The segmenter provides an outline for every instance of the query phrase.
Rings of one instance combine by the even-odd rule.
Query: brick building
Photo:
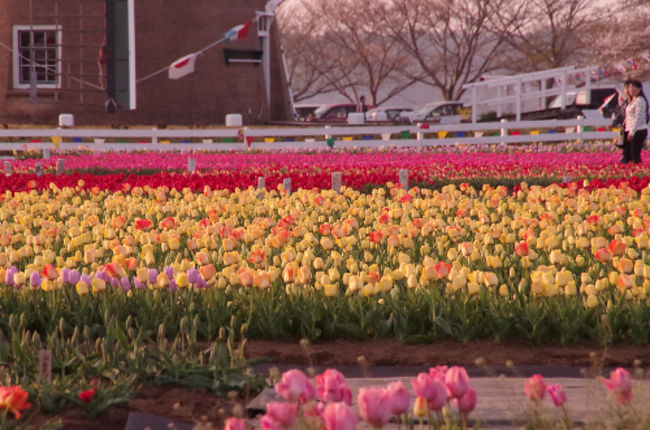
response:
[[[264,10],[266,0],[96,0],[0,0],[0,76],[0,121],[7,123],[32,123],[55,124],[59,113],[74,113],[77,125],[136,124],[202,125],[223,123],[226,113],[242,113],[246,125],[289,119],[291,104],[275,25],[271,28],[270,64],[271,104],[267,104],[266,89],[261,61],[262,46],[256,23],[252,24],[246,38],[216,45],[198,57],[195,72],[178,80],[169,80],[166,71],[153,75],[184,55],[197,51],[220,39],[228,29],[255,18],[255,12]],[[110,99],[116,100],[117,110],[110,114],[105,103]]]

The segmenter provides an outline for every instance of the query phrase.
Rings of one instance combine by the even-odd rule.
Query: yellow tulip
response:
[[[187,273],[183,272],[177,274],[175,281],[179,288],[185,288],[189,286],[188,278],[187,277]]]
[[[76,292],[80,295],[86,295],[89,293],[89,289],[87,284],[83,281],[79,281],[75,286]]]
[[[169,279],[167,275],[163,272],[158,274],[156,281],[156,287],[161,289],[166,288],[169,286]]]
[[[480,288],[481,288],[479,284],[475,282],[469,282],[467,285],[467,289],[469,294],[472,295],[477,294],[480,292]]]
[[[323,289],[326,296],[329,297],[333,297],[337,295],[338,295],[339,288],[338,284],[335,284],[327,283],[323,285]]]
[[[92,291],[93,293],[97,293],[105,290],[106,288],[106,284],[104,280],[99,278],[92,278],[91,281],[91,285]]]
[[[381,278],[379,282],[379,287],[380,291],[385,292],[387,292],[391,290],[393,286],[393,280],[391,276],[390,275],[386,275]]]

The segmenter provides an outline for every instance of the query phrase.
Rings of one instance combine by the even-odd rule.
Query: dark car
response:
[[[314,121],[333,122],[346,122],[349,113],[357,112],[357,104],[328,104],[321,106],[314,111]],[[373,106],[368,106],[369,110]]]
[[[297,105],[294,107],[295,113],[295,119],[301,121],[305,121],[309,120],[310,116],[314,114],[315,110],[320,106],[318,105]]]

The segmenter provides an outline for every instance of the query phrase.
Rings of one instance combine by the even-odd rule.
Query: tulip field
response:
[[[129,398],[138,382],[175,383],[224,394],[231,390],[259,390],[265,381],[247,372],[243,351],[246,339],[327,341],[343,339],[393,338],[406,343],[490,339],[538,345],[587,343],[597,347],[621,343],[650,344],[650,164],[619,165],[620,154],[599,143],[591,145],[564,144],[553,147],[454,147],[422,152],[388,150],[348,153],[140,153],[54,154],[49,161],[28,157],[12,162],[13,175],[0,177],[0,376],[7,386],[21,385],[42,411],[54,413],[75,403],[92,417]],[[331,189],[331,173],[342,172],[343,186],[340,193]],[[51,351],[51,374],[43,371],[39,353]],[[408,168],[410,188],[404,189],[398,182],[398,170]],[[189,155],[197,159],[197,172],[184,173]],[[54,175],[56,160],[65,159],[66,174]],[[256,189],[259,176],[266,177],[266,189]],[[283,178],[292,178],[292,191],[282,187]],[[35,174],[35,162],[42,163],[44,174]]]

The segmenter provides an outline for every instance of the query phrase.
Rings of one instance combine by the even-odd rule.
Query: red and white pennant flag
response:
[[[252,22],[252,21],[246,22],[248,23],[238,25],[232,28],[226,32],[221,40],[223,42],[233,41],[235,40],[242,39],[247,37],[248,30]]]
[[[169,67],[168,75],[169,79],[178,79],[183,77],[194,72],[195,68],[195,63],[199,53],[191,53],[173,62]]]

